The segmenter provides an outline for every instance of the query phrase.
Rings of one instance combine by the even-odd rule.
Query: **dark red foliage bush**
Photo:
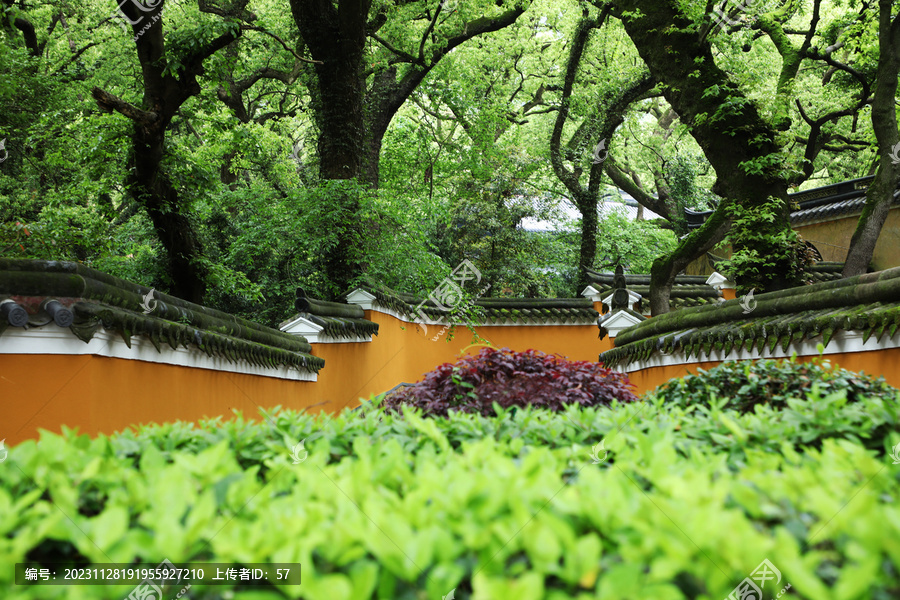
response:
[[[446,416],[451,409],[490,417],[496,414],[491,403],[496,402],[502,407],[534,405],[556,411],[568,404],[576,403],[584,406],[609,405],[612,401],[631,402],[637,399],[631,389],[633,385],[626,375],[605,368],[596,363],[584,361],[569,361],[556,355],[550,355],[534,350],[515,352],[507,348],[499,350],[485,348],[476,356],[467,356],[454,364],[446,363],[427,374],[422,381],[394,392],[385,398],[383,404],[388,410],[397,410],[404,404],[420,407],[425,415]]]

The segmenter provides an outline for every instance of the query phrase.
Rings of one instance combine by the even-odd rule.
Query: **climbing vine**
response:
[[[724,267],[726,274],[737,283],[737,294],[744,294],[755,288],[756,292],[778,290],[786,285],[793,286],[812,283],[807,271],[813,260],[811,252],[795,230],[778,228],[781,204],[779,199],[770,197],[765,203],[746,206],[736,204],[728,207],[728,213],[732,220],[732,226],[724,241],[732,246],[732,254]]]

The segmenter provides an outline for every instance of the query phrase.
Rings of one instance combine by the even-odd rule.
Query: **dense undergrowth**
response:
[[[782,578],[765,586],[766,600],[790,583],[789,598],[888,600],[900,596],[900,465],[892,465],[891,448],[900,442],[898,391],[883,386],[848,400],[847,390],[813,385],[749,410],[710,389],[693,389],[690,403],[671,398],[671,386],[634,402],[591,407],[569,406],[558,412],[533,407],[495,408],[491,417],[452,411],[447,418],[427,418],[416,408],[390,412],[370,403],[330,418],[277,410],[260,422],[237,418],[149,426],[109,437],[43,434],[40,441],[18,444],[0,468],[0,560],[4,564],[27,561],[142,562],[301,562],[303,585],[256,590],[194,585],[187,597],[206,600],[347,599],[438,600],[452,591],[460,600],[605,598],[638,599],[724,598],[765,559],[779,569]],[[29,600],[125,598],[132,588],[121,586],[12,586],[10,568],[0,571],[4,599]],[[295,465],[299,441],[304,441],[303,460]],[[714,381],[722,372],[700,375]]]

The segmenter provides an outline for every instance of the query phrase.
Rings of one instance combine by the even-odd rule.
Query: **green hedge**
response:
[[[848,403],[843,392],[822,396],[814,386],[805,397],[787,399],[783,409],[761,406],[746,414],[723,408],[725,400],[683,407],[649,396],[645,402],[554,414],[535,409],[501,410],[496,418],[454,413],[449,419],[425,419],[412,412],[391,416],[370,405],[329,419],[282,411],[260,424],[241,419],[150,426],[110,437],[42,434],[41,441],[14,446],[0,469],[0,585],[9,600],[123,599],[135,586],[14,587],[11,564],[24,561],[157,562],[301,562],[303,585],[265,590],[194,585],[186,594],[191,600],[362,599],[439,599],[454,589],[458,600],[606,598],[661,600],[687,598],[723,599],[766,558],[782,572],[782,582],[766,587],[767,600],[789,582],[791,597],[825,599],[900,597],[900,465],[893,465],[889,452],[900,440],[897,391]],[[294,465],[289,448],[304,439],[307,458]]]

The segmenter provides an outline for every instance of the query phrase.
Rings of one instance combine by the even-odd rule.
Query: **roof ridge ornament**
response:
[[[624,274],[624,269],[620,264],[615,269],[614,284],[615,290],[613,294],[611,305],[612,310],[623,309],[629,308],[629,302],[630,298],[626,286],[626,280]]]

